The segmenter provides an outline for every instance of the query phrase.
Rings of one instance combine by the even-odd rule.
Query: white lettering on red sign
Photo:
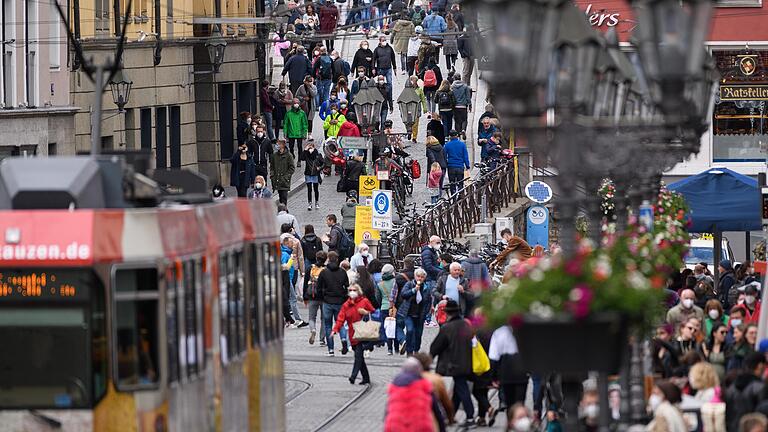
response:
[[[615,13],[605,12],[604,10],[592,12],[593,5],[589,3],[586,8],[585,13],[588,17],[590,25],[598,27],[603,26],[613,27],[619,24],[620,17],[620,13]]]
[[[0,248],[0,260],[11,261],[21,261],[25,260],[29,261],[40,260],[88,260],[91,256],[90,246],[86,244],[80,244],[77,242],[73,242],[62,249],[61,245],[56,245],[52,244],[46,245],[2,245]]]

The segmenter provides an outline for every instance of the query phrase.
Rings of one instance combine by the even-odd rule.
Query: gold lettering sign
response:
[[[720,85],[720,99],[723,101],[750,100],[768,100],[768,85]]]

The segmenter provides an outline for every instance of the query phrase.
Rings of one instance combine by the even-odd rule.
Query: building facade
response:
[[[115,54],[119,28],[127,14],[127,41],[122,59],[125,76],[133,82],[128,102],[123,112],[118,111],[108,87],[102,96],[103,111],[101,136],[98,142],[102,149],[110,151],[149,149],[156,168],[189,168],[206,174],[213,183],[227,183],[229,159],[234,148],[236,117],[240,111],[256,111],[258,81],[263,74],[264,54],[263,45],[258,41],[256,24],[221,25],[221,31],[227,42],[223,63],[218,74],[214,72],[206,44],[212,34],[213,24],[197,24],[199,20],[219,17],[238,18],[255,18],[260,11],[255,3],[214,0],[133,0],[129,11],[125,0],[80,0],[78,5],[71,1],[72,31],[81,42],[86,59],[92,56],[97,61],[104,61]],[[82,69],[74,67],[70,79],[72,105],[80,107],[75,116],[75,138],[77,151],[88,151],[91,146],[91,109],[94,99],[93,84]]]
[[[3,0],[0,10],[0,35],[2,39],[2,55],[0,59],[0,129],[0,158],[16,155],[42,155],[74,152],[74,114],[77,109],[70,105],[67,60],[68,56],[65,28],[56,8],[56,1],[66,10],[66,0]]]

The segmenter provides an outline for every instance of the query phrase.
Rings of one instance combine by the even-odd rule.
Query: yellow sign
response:
[[[376,240],[380,239],[379,231],[372,228],[372,208],[369,206],[356,206],[355,231],[355,244],[358,245],[363,242],[363,240],[375,239]]]
[[[359,178],[359,196],[372,196],[372,191],[379,189],[379,181],[376,176],[362,176],[362,174]]]

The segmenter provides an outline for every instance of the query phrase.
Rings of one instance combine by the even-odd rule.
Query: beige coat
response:
[[[394,50],[398,53],[407,53],[409,38],[414,35],[415,27],[413,23],[409,20],[400,19],[396,22],[392,31],[392,41]]]

